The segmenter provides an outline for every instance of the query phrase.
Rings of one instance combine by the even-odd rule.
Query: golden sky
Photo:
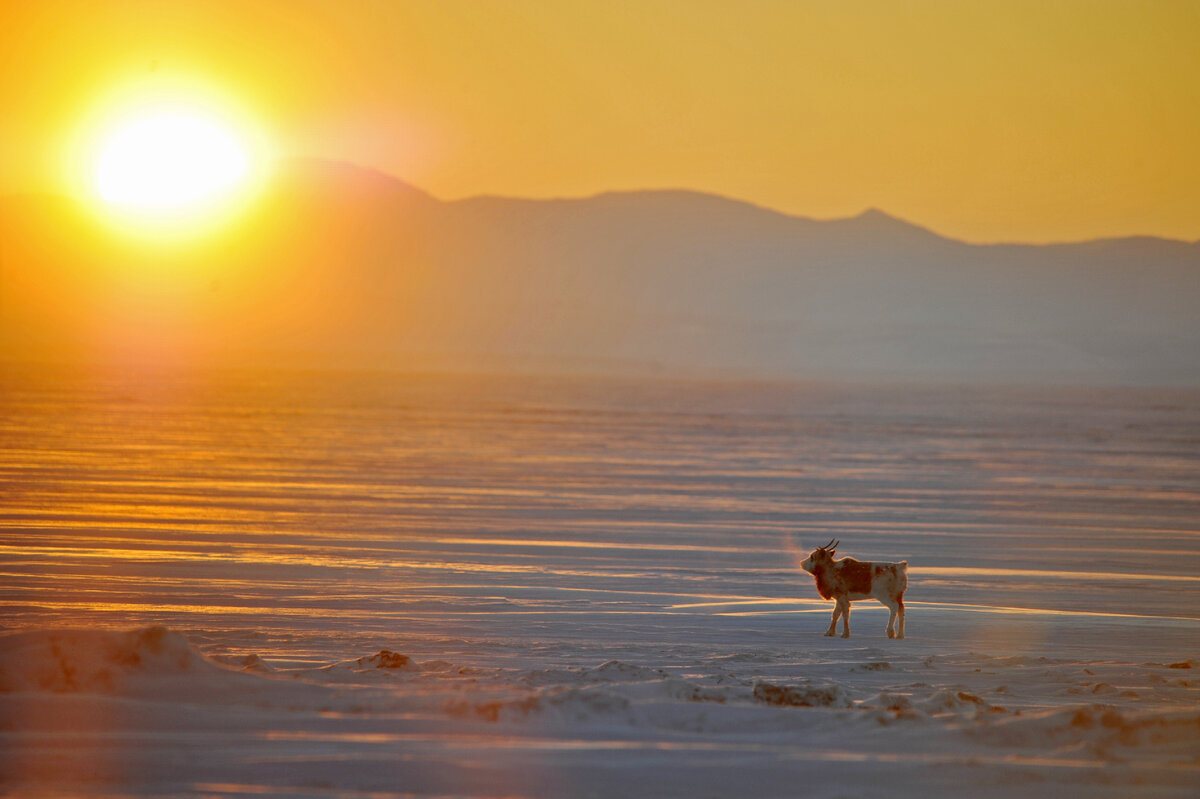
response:
[[[183,87],[215,96],[257,126],[275,154],[334,158],[381,169],[447,199],[485,193],[518,196],[577,196],[613,189],[681,187],[723,194],[809,217],[848,216],[874,206],[952,236],[974,241],[1052,241],[1134,234],[1200,239],[1200,3],[1187,0],[820,2],[429,0],[68,2],[0,0],[0,191],[71,190],[73,164],[91,120],[113,96],[142,87]]]

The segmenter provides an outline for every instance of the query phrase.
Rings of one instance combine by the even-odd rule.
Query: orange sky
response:
[[[1140,233],[1200,239],[1200,2],[1147,0],[1064,2],[731,2],[683,1],[526,2],[359,0],[328,2],[68,2],[0,0],[0,190],[71,190],[71,162],[104,98],[146,87],[208,92],[252,120],[276,154],[325,156],[383,169],[447,199],[483,193],[528,196],[583,195],[611,189],[682,187],[720,193],[809,217],[847,216],[873,206],[968,241],[1067,240]]]

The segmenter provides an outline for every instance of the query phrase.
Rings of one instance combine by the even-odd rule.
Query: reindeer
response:
[[[890,614],[886,630],[889,638],[904,638],[905,618],[903,595],[907,587],[907,560],[896,563],[881,563],[863,562],[850,558],[833,560],[840,541],[831,540],[828,544],[813,551],[803,563],[801,568],[814,575],[818,591],[822,598],[836,600],[830,626],[824,635],[833,637],[839,616],[843,621],[843,638],[849,638],[850,601],[873,597],[889,608]]]

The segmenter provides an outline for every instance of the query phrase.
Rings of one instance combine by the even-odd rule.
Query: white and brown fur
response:
[[[896,563],[880,563],[864,562],[849,558],[833,560],[840,542],[831,540],[829,544],[814,550],[802,564],[802,568],[814,575],[819,593],[823,599],[834,599],[836,603],[826,636],[833,636],[839,617],[843,620],[843,638],[850,637],[849,622],[851,601],[869,598],[876,599],[889,608],[890,614],[886,630],[889,638],[905,638],[905,614],[903,595],[907,587],[907,560]]]

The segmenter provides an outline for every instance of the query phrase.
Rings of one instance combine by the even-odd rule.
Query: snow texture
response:
[[[446,378],[263,378],[95,382],[29,376],[0,396],[7,447],[1,450],[0,794],[21,796],[746,797],[1131,796],[1192,797],[1200,790],[1200,558],[1195,539],[1200,399],[1194,392],[1017,392],[569,381],[565,383]],[[824,638],[831,608],[797,563],[834,534],[848,556],[911,562],[907,639],[885,638],[886,609],[870,600],[854,603],[853,638]]]

